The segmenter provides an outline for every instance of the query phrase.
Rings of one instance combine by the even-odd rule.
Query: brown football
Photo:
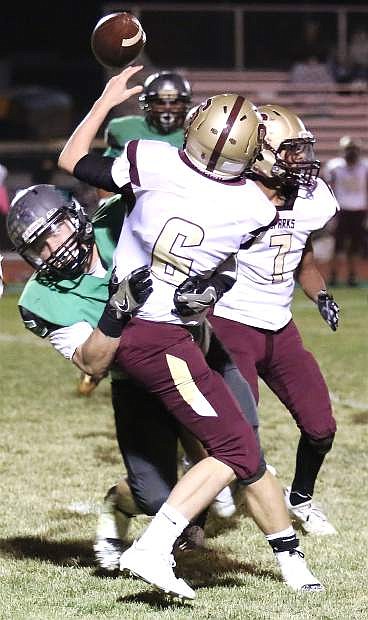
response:
[[[123,68],[136,59],[144,46],[146,41],[146,36],[139,21],[133,14],[126,12],[119,12],[110,14],[100,19],[93,30],[91,37],[91,49],[98,62],[107,67],[114,68]]]

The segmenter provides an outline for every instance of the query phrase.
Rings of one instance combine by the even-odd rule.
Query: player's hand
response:
[[[174,303],[175,307],[174,314],[184,317],[200,313],[213,307],[216,303],[234,284],[235,280],[227,275],[214,273],[209,279],[202,276],[195,275],[188,278],[175,290],[174,297]]]
[[[143,68],[142,64],[137,66],[130,66],[126,68],[117,75],[112,77],[107,83],[100,98],[102,100],[111,108],[123,102],[132,96],[141,92],[142,92],[143,88],[141,85],[137,85],[130,88],[127,85],[128,80],[135,74]]]
[[[109,284],[109,305],[115,316],[118,319],[128,315],[131,316],[145,303],[152,291],[152,281],[150,277],[150,270],[148,266],[143,266],[133,271],[119,283],[114,269]]]
[[[328,294],[327,291],[321,291],[318,295],[317,302],[318,308],[321,315],[326,322],[333,331],[336,331],[338,327],[339,317],[339,305],[335,301],[332,295]]]

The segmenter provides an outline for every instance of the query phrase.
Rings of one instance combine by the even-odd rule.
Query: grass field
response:
[[[283,620],[306,619],[341,620],[368,619],[367,510],[366,491],[368,483],[367,444],[368,402],[367,289],[340,289],[334,294],[341,306],[341,327],[335,335],[328,329],[311,303],[298,290],[294,307],[295,318],[302,331],[306,345],[315,352],[329,385],[339,428],[333,450],[327,458],[316,488],[315,499],[321,503],[339,532],[339,536],[322,538],[301,537],[309,563],[326,587],[326,593],[295,595],[281,581],[269,547],[251,520],[240,515],[228,522],[209,520],[206,551],[178,556],[177,574],[186,578],[198,591],[194,603],[181,604],[168,600],[141,582],[121,577],[107,579],[96,572],[91,551],[98,505],[106,490],[121,475],[121,462],[115,441],[108,380],[104,381],[89,400],[76,395],[77,370],[53,351],[49,345],[26,331],[18,318],[15,295],[5,295],[0,303],[1,427],[0,486],[1,490],[0,573],[1,584],[0,618],[36,620],[69,618],[150,619],[196,619]],[[276,467],[282,484],[290,483],[293,472],[297,432],[286,411],[268,391],[262,388],[260,412],[263,442],[268,461]],[[134,520],[131,537],[139,533],[147,521],[144,516]]]

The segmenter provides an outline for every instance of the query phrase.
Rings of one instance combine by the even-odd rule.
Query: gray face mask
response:
[[[170,130],[174,125],[176,121],[176,117],[173,113],[169,111],[162,112],[159,117],[160,123],[165,130]]]

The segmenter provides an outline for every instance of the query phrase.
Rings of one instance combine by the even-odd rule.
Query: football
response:
[[[91,37],[91,48],[97,61],[104,66],[111,68],[123,68],[136,59],[146,43],[146,35],[138,19],[132,14],[128,12],[119,12],[110,14],[100,19],[93,30]]]

